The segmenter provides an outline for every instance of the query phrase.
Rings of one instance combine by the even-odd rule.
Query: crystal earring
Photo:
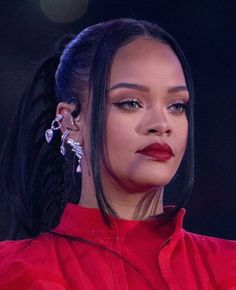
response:
[[[66,142],[72,146],[72,151],[75,152],[75,156],[76,155],[78,159],[78,163],[76,171],[78,173],[82,172],[81,171],[81,166],[80,164],[83,153],[83,149],[79,142],[75,141],[72,139],[68,138]]]
[[[61,141],[60,151],[63,156],[65,155],[65,143],[67,140],[66,139],[68,135],[70,132],[69,130],[64,130],[66,131],[62,134],[61,139],[62,143]]]
[[[62,127],[61,126],[59,123],[63,118],[64,117],[60,114],[57,114],[55,118],[52,122],[51,124],[51,128],[46,130],[45,132],[45,136],[47,143],[50,143],[53,137],[54,133],[54,131],[58,130]]]

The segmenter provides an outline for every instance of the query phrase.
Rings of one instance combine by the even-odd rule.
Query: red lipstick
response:
[[[154,143],[155,144],[151,144],[142,149],[136,152],[152,158],[156,160],[157,161],[162,162],[166,161],[170,159],[174,156],[173,152],[171,148],[168,144],[164,144]]]

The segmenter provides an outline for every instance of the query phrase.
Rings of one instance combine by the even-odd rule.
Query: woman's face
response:
[[[108,97],[109,101],[107,124],[107,166],[102,165],[102,179],[105,184],[109,184],[110,180],[130,192],[139,192],[168,184],[177,171],[183,156],[187,141],[188,123],[185,112],[189,97],[182,68],[178,58],[169,46],[152,39],[144,38],[139,38],[120,48],[114,58],[111,68]]]

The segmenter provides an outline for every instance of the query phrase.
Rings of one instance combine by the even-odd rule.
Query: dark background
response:
[[[158,23],[175,37],[185,52],[192,68],[196,92],[195,113],[196,129],[195,133],[196,147],[196,179],[193,194],[187,205],[187,215],[185,226],[190,231],[232,239],[236,239],[236,210],[235,157],[236,139],[235,134],[236,104],[236,10],[236,5],[234,0],[181,1],[159,0],[140,1],[90,0],[86,13],[79,19],[70,23],[55,23],[45,16],[40,8],[40,0],[33,0],[6,1],[0,0],[0,106],[1,110],[0,119],[0,150],[17,103],[25,87],[30,80],[41,59],[52,52],[55,42],[67,33],[77,33],[87,26],[106,20],[119,17],[130,17],[148,20]],[[44,0],[44,3],[53,4],[57,0]],[[72,1],[66,0],[68,5]]]

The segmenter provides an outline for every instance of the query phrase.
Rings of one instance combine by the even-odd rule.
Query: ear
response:
[[[76,109],[75,104],[71,103],[68,103],[62,102],[57,105],[56,114],[59,114],[63,116],[63,119],[60,121],[61,125],[61,130],[63,134],[67,129],[70,132],[68,137],[72,139],[81,143],[82,143],[81,128],[81,124],[80,115],[75,118],[72,116],[72,112]]]

